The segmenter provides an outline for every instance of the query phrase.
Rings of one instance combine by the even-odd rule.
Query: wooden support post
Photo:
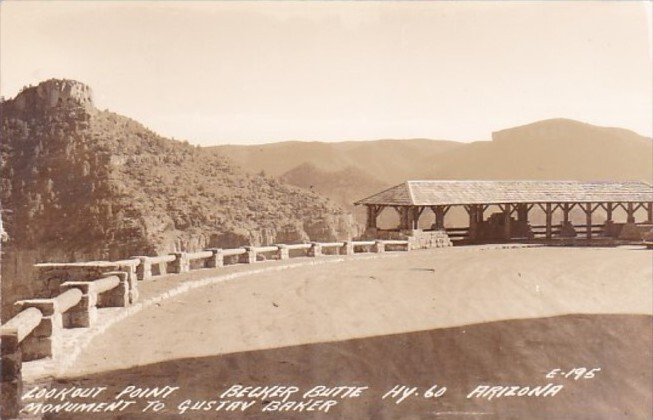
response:
[[[419,220],[425,208],[425,207],[418,206],[416,207],[411,208],[411,221],[412,229],[419,229]]]
[[[435,228],[436,230],[440,230],[444,229],[444,221],[445,213],[444,206],[440,205],[432,207],[432,209],[435,215]]]
[[[634,212],[633,204],[634,203],[631,202],[627,203],[627,223],[635,223],[635,219]]]
[[[376,228],[377,226],[377,217],[378,213],[375,205],[367,205],[367,228]]]
[[[546,239],[551,239],[552,237],[552,214],[553,212],[551,203],[546,203],[545,215],[546,217]]]
[[[527,204],[517,204],[517,215],[518,221],[522,222],[526,222],[528,218],[528,208]]]
[[[471,241],[475,240],[477,236],[478,225],[477,224],[478,219],[477,212],[477,205],[470,205],[465,207],[466,211],[468,212],[469,218],[468,235],[468,239]]]
[[[647,202],[647,223],[652,224],[653,222],[653,202],[649,202],[648,204]]]
[[[606,220],[603,227],[603,236],[609,237],[613,236],[614,232],[614,228],[613,215],[614,206],[612,202],[607,202],[603,207],[606,212]]]
[[[511,213],[512,213],[510,204],[505,204],[503,208],[504,218],[504,239],[506,240],[510,240],[511,236]]]
[[[575,237],[577,234],[574,225],[570,221],[570,213],[573,208],[578,204],[582,210],[583,208],[582,204],[578,203],[562,203],[561,207],[563,211],[563,220],[560,226],[560,236],[565,237]]]
[[[484,219],[484,212],[486,208],[484,205],[477,205],[477,223],[479,224],[483,223]]]
[[[569,203],[564,203],[563,206],[563,222],[565,225],[569,223],[569,218],[570,208]]]
[[[586,224],[586,237],[588,240],[592,238],[592,211],[593,213],[592,205],[591,203],[587,203],[585,204]]]
[[[412,225],[411,222],[411,208],[406,206],[403,206],[399,208],[400,220],[400,224],[399,229],[402,230],[410,230]]]

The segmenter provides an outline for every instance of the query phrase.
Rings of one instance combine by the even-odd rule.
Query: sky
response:
[[[3,1],[0,5],[0,93],[10,99],[24,86],[55,77],[79,80],[92,86],[96,105],[137,120],[162,135],[199,144],[250,144],[289,140],[339,141],[390,138],[426,138],[472,141],[489,139],[494,131],[549,118],[565,117],[599,125],[624,127],[650,137],[653,130],[651,4],[647,2],[324,2],[75,2]]]

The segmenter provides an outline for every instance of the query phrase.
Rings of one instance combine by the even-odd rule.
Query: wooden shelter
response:
[[[625,223],[618,224],[620,228],[627,224],[636,225],[635,214],[641,209],[646,209],[646,224],[653,224],[653,186],[647,182],[627,181],[622,182],[610,181],[589,182],[581,181],[547,181],[525,180],[497,181],[469,180],[462,181],[446,180],[423,180],[405,182],[354,203],[367,207],[367,230],[377,230],[377,218],[384,209],[391,208],[397,211],[400,217],[399,225],[396,230],[413,230],[420,226],[419,221],[425,209],[430,208],[435,216],[432,230],[444,230],[446,213],[454,206],[462,206],[469,214],[469,225],[466,229],[466,238],[471,241],[487,239],[504,239],[534,237],[533,228],[542,228],[544,237],[550,239],[555,236],[577,236],[570,219],[570,212],[578,206],[585,214],[585,237],[591,239],[593,234],[601,233],[609,237],[619,233],[610,228],[615,224],[612,213],[621,207],[626,214]],[[544,213],[545,225],[533,227],[529,224],[529,211],[539,208]],[[592,223],[593,214],[600,209],[605,211],[605,222],[598,231]],[[496,206],[501,211],[485,221],[484,213],[491,206]],[[563,214],[559,224],[553,224],[554,214],[559,211]],[[497,226],[502,230],[497,236]]]

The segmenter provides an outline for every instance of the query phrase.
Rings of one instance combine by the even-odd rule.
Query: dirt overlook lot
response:
[[[196,417],[207,418],[367,418],[398,419],[443,418],[529,418],[584,419],[649,418],[651,412],[653,263],[651,251],[632,248],[563,248],[485,249],[479,246],[423,251],[295,268],[231,280],[180,294],[118,323],[91,342],[68,375],[51,386],[108,386],[107,397],[112,398],[128,385],[144,387],[180,386],[166,401],[166,409],[156,416],[141,413],[142,404],[112,416],[126,418]],[[353,385],[370,387],[361,398],[341,401],[327,413],[262,413],[262,399],[245,412],[186,411],[182,417],[177,407],[185,400],[214,400],[232,385],[295,385],[305,391],[316,385]],[[544,385],[551,382],[565,387],[552,398],[465,398],[478,385]],[[448,388],[446,395],[434,401],[414,396],[398,404],[380,397],[397,384],[416,386],[421,393],[436,383]],[[593,379],[545,378],[556,367],[562,372],[581,367],[601,369]],[[170,277],[142,285],[144,294],[172,281]],[[60,414],[51,418],[74,418]]]

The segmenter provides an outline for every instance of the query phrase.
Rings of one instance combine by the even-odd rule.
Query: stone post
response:
[[[208,249],[214,254],[208,260],[207,258],[206,267],[209,268],[216,268],[223,267],[224,265],[224,254],[222,249],[220,248],[211,248],[213,249]]]
[[[179,252],[171,254],[175,256],[175,260],[171,263],[172,267],[172,273],[184,273],[190,271],[190,263],[187,256],[186,252]]]
[[[150,280],[152,277],[152,266],[151,259],[147,256],[134,256],[133,258],[140,260],[140,264],[136,267],[136,271],[137,279],[143,281]]]
[[[244,254],[240,255],[239,260],[240,263],[251,264],[256,262],[257,261],[257,257],[256,252],[253,247],[249,246],[245,246],[243,247],[246,251]]]
[[[317,257],[321,256],[322,254],[322,248],[320,243],[316,242],[312,242],[311,244],[311,248],[308,249],[308,256]]]
[[[123,272],[127,274],[128,286],[129,299],[130,303],[135,303],[138,299],[139,295],[138,286],[137,270],[141,263],[140,259],[134,262],[137,264],[127,261],[124,263],[118,265],[118,269],[111,272]]]
[[[125,272],[117,271],[115,272],[108,272],[103,274],[102,277],[110,277],[115,276],[119,278],[119,284],[114,288],[99,294],[97,298],[97,307],[125,307],[130,305],[129,290],[129,274]]]
[[[74,288],[79,289],[82,293],[81,300],[62,315],[63,328],[87,328],[93,325],[97,319],[97,295],[92,287],[92,282],[66,282],[61,285],[62,291]]]
[[[8,419],[18,417],[21,406],[22,386],[22,355],[19,343],[18,334],[18,330],[5,328],[0,333],[0,418]]]
[[[53,351],[54,343],[59,337],[60,331],[62,327],[62,316],[58,309],[54,299],[33,299],[31,300],[24,300],[16,302],[15,305],[18,308],[19,312],[29,308],[35,308],[42,312],[42,316],[38,325],[20,343],[23,362],[40,359],[53,356]]]
[[[340,248],[340,253],[343,255],[354,255],[354,249],[353,242],[351,241],[344,241],[344,243],[341,249]]]
[[[157,263],[156,262],[156,266],[158,271],[158,275],[160,275],[162,276],[167,274],[169,270],[168,269],[169,265],[171,265],[171,263],[167,261],[161,261]]]
[[[286,244],[279,244],[278,246],[277,244],[278,250],[278,256],[279,260],[285,260],[289,259],[289,250]]]

